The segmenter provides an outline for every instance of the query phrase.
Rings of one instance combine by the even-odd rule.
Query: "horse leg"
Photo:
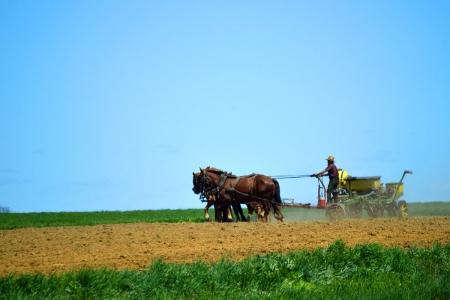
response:
[[[234,212],[236,217],[236,221],[245,221],[247,220],[243,212],[241,205],[238,203],[232,205],[233,209]]]
[[[273,204],[274,214],[275,218],[280,221],[283,222],[285,222],[286,221],[284,217],[281,212],[281,205],[279,204],[275,204],[274,206]]]
[[[247,221],[247,219],[244,214],[242,208],[240,204],[238,204],[238,211],[241,217],[241,221]]]
[[[208,222],[210,221],[210,217],[208,213],[208,206],[205,206],[204,211],[205,215],[205,219],[207,223]]]
[[[234,212],[234,214],[236,218],[236,222],[241,221],[241,216],[240,218],[239,210],[237,205],[240,205],[238,204],[232,204],[232,208]]]
[[[270,215],[270,203],[267,202],[269,201],[263,201],[262,203],[264,211],[264,214],[262,220],[264,222],[268,222],[268,218]]]
[[[271,204],[271,208],[275,217],[278,221],[285,222],[285,219],[281,212],[281,205],[272,201]]]
[[[228,204],[228,206],[225,206],[223,211],[224,217],[224,222],[233,222],[233,218],[231,208]]]
[[[220,205],[216,203],[214,203],[215,213],[215,221],[218,222],[223,222],[222,211],[221,205]]]
[[[247,204],[248,214],[247,220],[249,223],[252,219],[252,216],[255,211],[253,204]]]
[[[231,210],[231,206],[232,202],[230,196],[227,194],[226,194],[225,190],[223,190],[218,193],[217,198],[218,199],[220,200],[219,203],[222,209],[221,210],[223,218],[223,222],[233,222],[233,218]]]
[[[265,214],[264,211],[263,207],[259,205],[257,205],[257,220],[262,222]]]
[[[223,222],[231,222],[233,221],[230,207],[229,205],[221,203],[222,204],[218,205],[219,209],[218,209],[220,217],[220,221]]]
[[[207,204],[204,209],[205,219],[208,223],[210,221],[210,217],[208,212],[209,208],[213,205],[213,202],[208,201]]]

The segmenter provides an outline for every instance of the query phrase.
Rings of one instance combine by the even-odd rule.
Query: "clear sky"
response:
[[[201,167],[212,166],[240,175],[259,173],[267,175],[304,175],[324,170],[328,155],[336,156],[336,165],[354,176],[381,176],[382,182],[398,181],[406,168],[415,172],[405,178],[404,199],[408,201],[450,201],[449,171],[450,167],[450,1],[108,1],[1,1],[0,6],[0,204],[13,212],[125,210],[196,208],[204,207],[192,190],[192,174]],[[280,180],[281,196],[303,203],[317,203],[317,180],[313,178]]]

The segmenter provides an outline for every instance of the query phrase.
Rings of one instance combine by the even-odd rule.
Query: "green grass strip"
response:
[[[436,245],[425,249],[413,248],[406,251],[395,248],[384,248],[377,244],[358,245],[352,248],[346,246],[343,241],[339,240],[324,249],[283,254],[258,255],[236,262],[225,259],[209,265],[201,261],[187,264],[172,264],[159,260],[155,262],[145,271],[118,271],[106,269],[95,270],[88,269],[47,276],[39,274],[29,274],[23,275],[13,274],[0,278],[0,299],[359,299],[450,299],[450,245]]]
[[[39,228],[43,227],[64,226],[87,226],[103,224],[115,224],[130,223],[147,222],[151,223],[160,222],[170,223],[185,222],[204,222],[203,209],[168,210],[151,210],[129,211],[110,211],[88,212],[62,212],[22,213],[6,213],[0,214],[0,229],[4,230],[29,227],[35,227]]]

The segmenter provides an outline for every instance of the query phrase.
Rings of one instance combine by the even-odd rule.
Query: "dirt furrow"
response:
[[[358,244],[377,242],[384,246],[405,248],[418,247],[428,247],[437,242],[444,244],[450,242],[450,217],[445,217],[425,218],[357,220],[347,220],[335,222],[243,223],[180,223],[176,224],[158,223],[146,223],[73,227],[32,228],[0,231],[0,275],[4,276],[11,272],[41,272],[46,274],[80,268],[84,266],[98,268],[105,267],[119,269],[143,269],[159,258],[169,262],[189,262],[200,260],[211,262],[216,261],[225,255],[231,259],[240,260],[250,255],[274,252],[286,252],[325,247],[338,238],[344,240],[349,247]]]

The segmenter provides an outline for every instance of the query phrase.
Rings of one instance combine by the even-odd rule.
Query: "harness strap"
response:
[[[237,184],[241,178],[242,177],[236,177],[233,183],[231,188],[227,188],[226,191],[227,192],[232,194],[232,198],[233,202],[236,202],[234,192],[238,192],[235,189],[235,188]]]
[[[236,178],[233,183],[232,188],[234,191],[235,187],[241,178],[242,177],[236,177]]]
[[[279,202],[274,201],[259,197],[250,195],[236,190],[228,189],[227,188],[227,192],[232,192],[234,198],[234,193],[240,194],[240,195],[253,198],[262,201],[266,201],[270,203],[276,203],[276,204]],[[248,203],[252,203],[254,202],[250,202]]]
[[[217,187],[219,188],[217,189],[221,189],[223,186],[227,178],[227,175],[229,175],[225,172],[221,174],[220,177]]]
[[[257,175],[253,175],[252,182],[250,189],[250,195],[253,196],[253,188],[256,176]]]

